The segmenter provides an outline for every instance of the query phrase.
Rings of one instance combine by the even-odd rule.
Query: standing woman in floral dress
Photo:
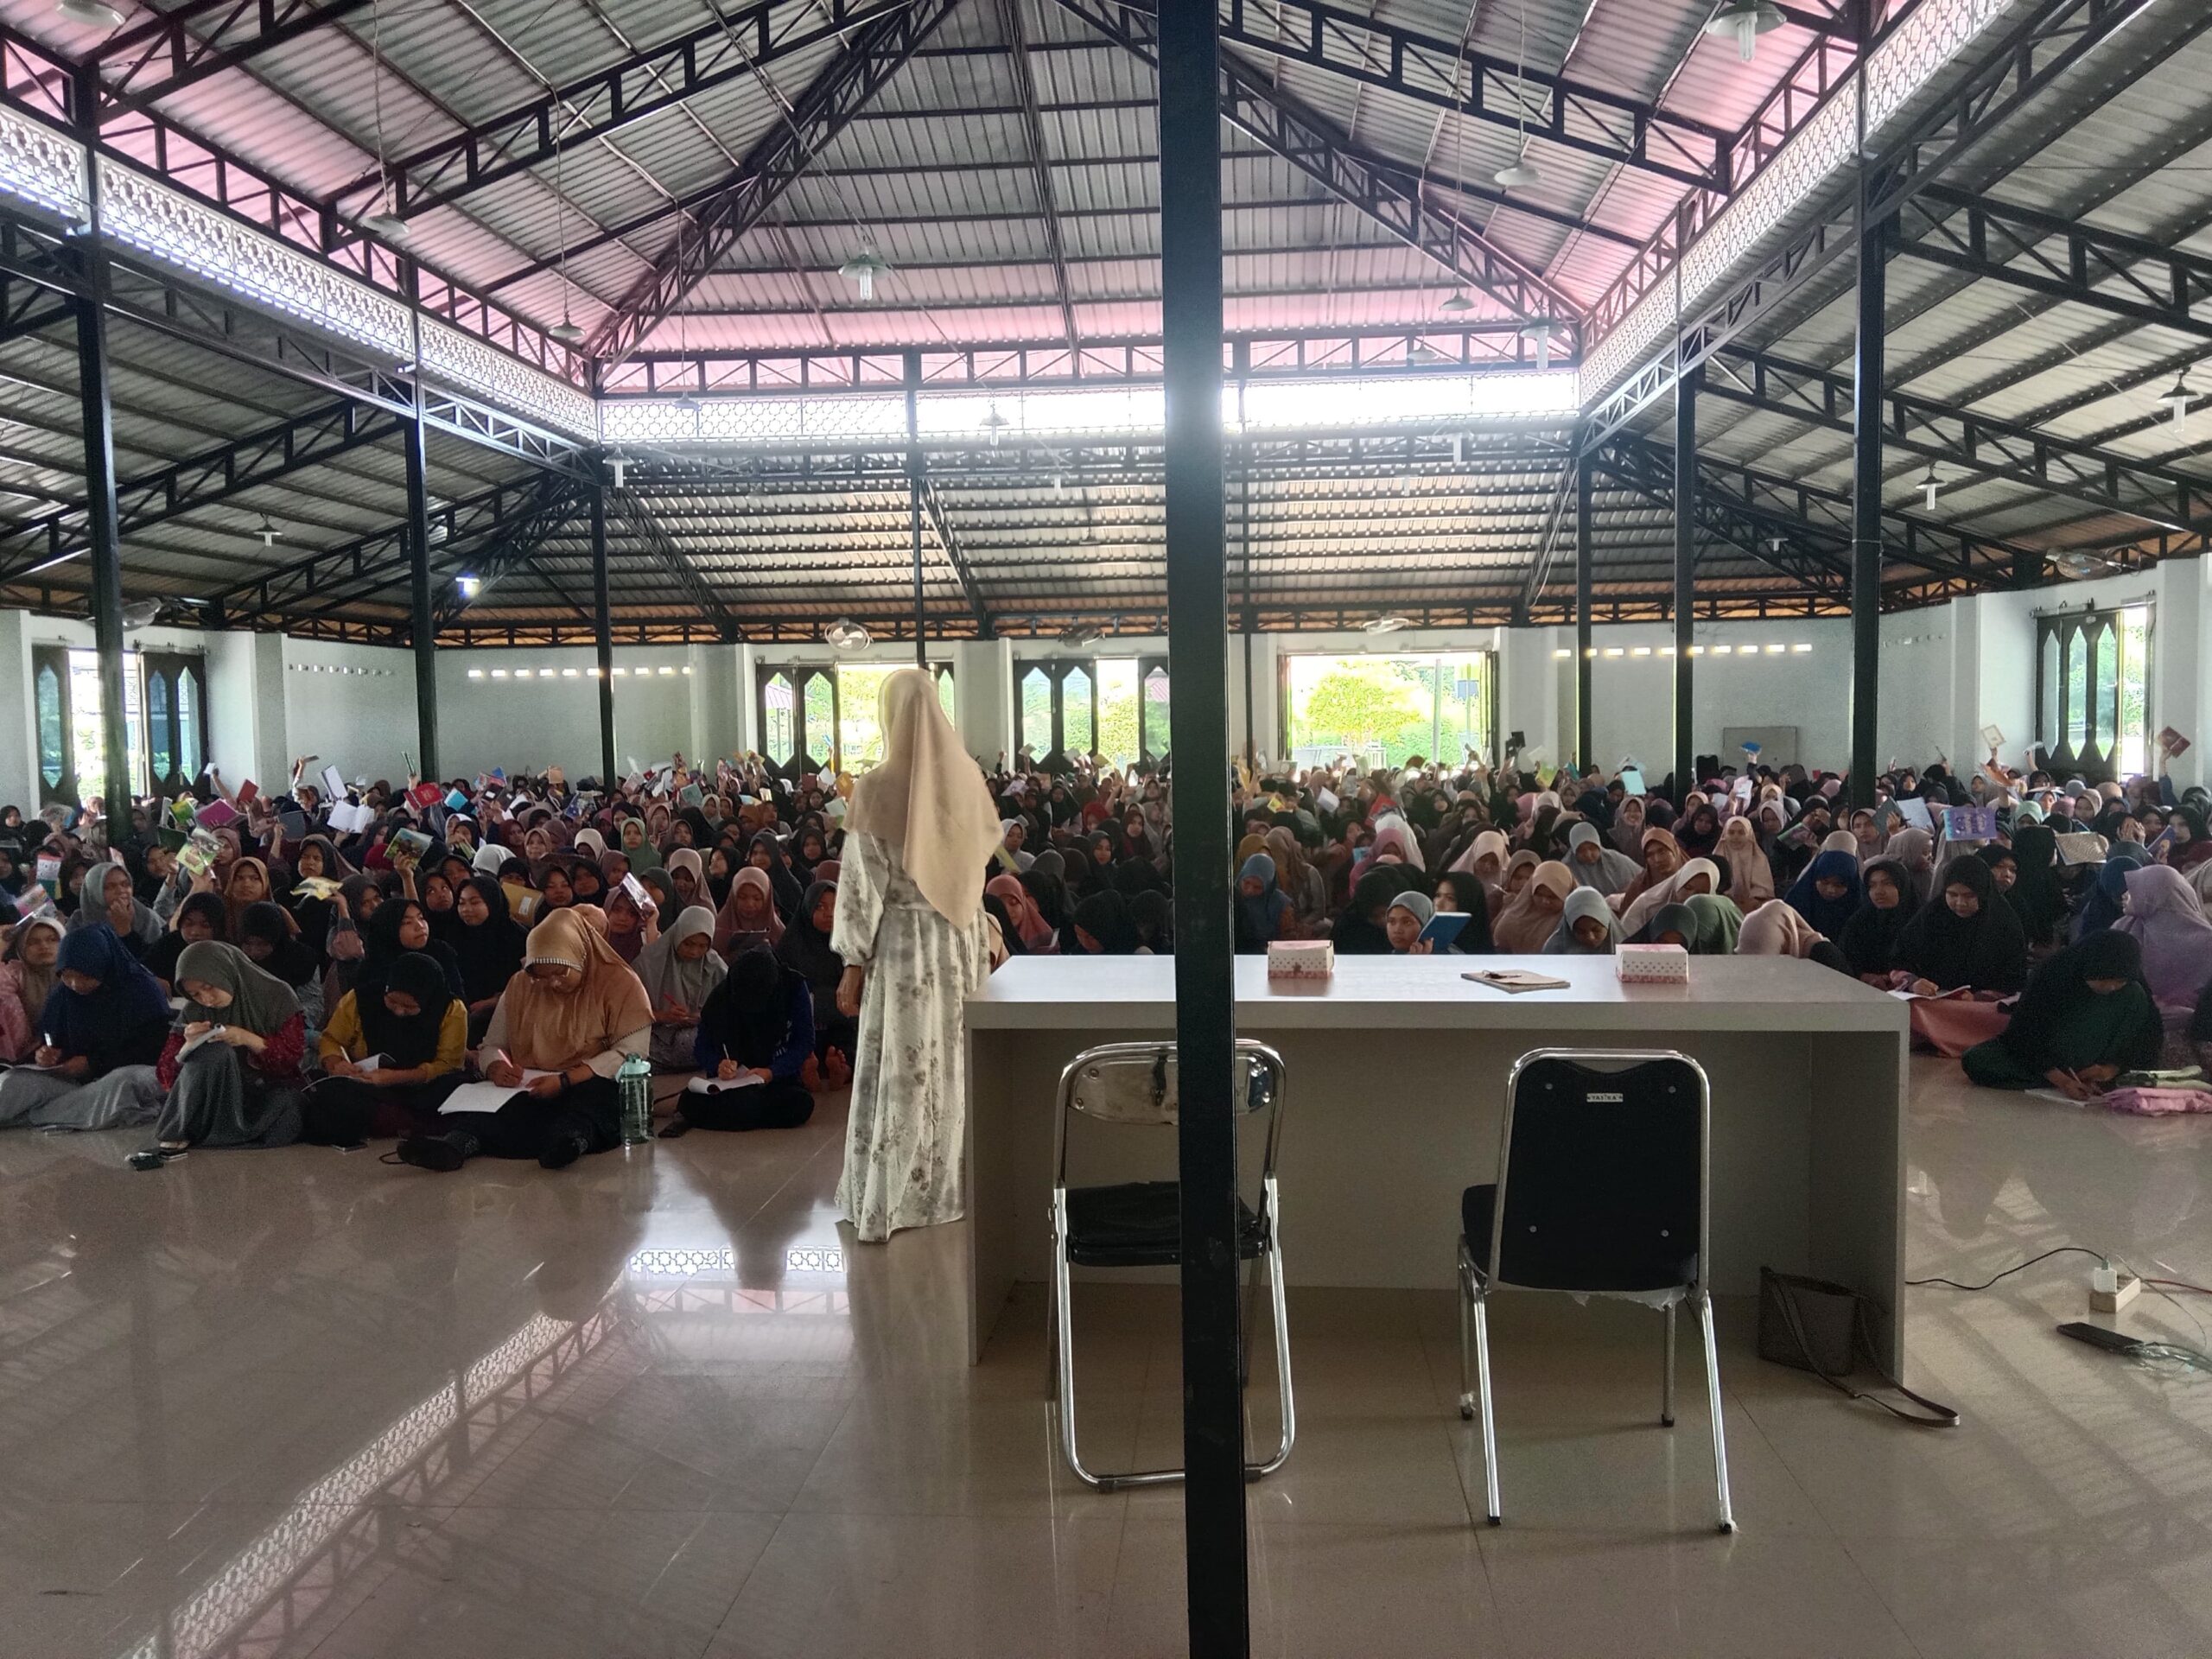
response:
[[[887,758],[855,785],[848,822],[831,947],[846,965],[836,995],[841,1011],[860,1021],[844,1166],[836,1199],[861,1242],[882,1242],[895,1230],[958,1219],[964,1212],[963,1133],[966,1096],[963,1001],[982,984],[988,969],[982,894],[987,861],[1000,842],[1001,825],[979,768],[961,746],[929,673],[908,668],[887,677],[879,704]]]

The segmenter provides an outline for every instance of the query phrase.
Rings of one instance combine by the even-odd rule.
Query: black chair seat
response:
[[[1512,1281],[1527,1287],[1599,1292],[1649,1292],[1694,1282],[1698,1274],[1694,1229],[1656,1225],[1646,1216],[1630,1220],[1611,1217],[1567,1237],[1506,1239],[1504,1244],[1509,1267],[1519,1263]],[[1497,1187],[1494,1183],[1465,1188],[1462,1199],[1462,1224],[1470,1258],[1487,1279],[1495,1273],[1489,1258]]]
[[[1179,1185],[1174,1181],[1155,1181],[1073,1188],[1067,1190],[1068,1255],[1071,1264],[1103,1268],[1179,1265]],[[1240,1195],[1238,1201],[1238,1255],[1245,1260],[1261,1255],[1266,1242],[1265,1224]]]

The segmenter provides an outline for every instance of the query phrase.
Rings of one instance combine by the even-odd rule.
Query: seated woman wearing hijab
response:
[[[1335,955],[1389,955],[1390,947],[1384,925],[1385,913],[1402,889],[1397,877],[1386,870],[1370,870],[1355,883],[1349,903],[1334,922],[1330,935]]]
[[[270,901],[249,906],[240,919],[240,935],[236,942],[253,963],[286,984],[298,999],[310,1033],[321,1027],[326,1012],[322,981],[316,957],[296,935],[296,924],[290,913]]]
[[[1709,858],[1698,857],[1687,860],[1673,874],[1649,887],[1622,911],[1622,927],[1624,938],[1643,943],[1643,929],[1654,913],[1666,906],[1687,902],[1691,897],[1720,893],[1723,883],[1719,868]]]
[[[1001,874],[986,883],[986,894],[999,899],[1014,926],[1021,955],[1053,955],[1057,950],[1057,931],[1044,915],[1027,886],[1015,875]]]
[[[1433,901],[1436,913],[1462,913],[1469,917],[1452,946],[1452,954],[1487,955],[1494,950],[1487,892],[1473,874],[1446,873],[1437,879]]]
[[[1583,887],[1568,894],[1556,930],[1543,947],[1544,955],[1615,955],[1619,939],[1618,921],[1600,893]]]
[[[619,1142],[619,1091],[613,1077],[626,1057],[649,1053],[652,1014],[644,986],[600,934],[570,912],[555,912],[528,935],[524,966],[502,993],[478,1052],[486,1080],[518,1092],[495,1112],[450,1113],[436,1120],[443,1133],[410,1136],[397,1147],[397,1160],[435,1172],[455,1170],[474,1155],[537,1160],[543,1168],[557,1169]]]
[[[792,1128],[806,1122],[815,1109],[813,1096],[803,1081],[803,1071],[815,1054],[812,989],[801,976],[785,969],[767,948],[754,946],[741,951],[704,1004],[690,1062],[700,1076],[678,1100],[677,1118],[663,1134],[681,1134],[684,1127],[725,1131]],[[739,1084],[708,1092],[703,1084]]]
[[[1861,866],[1854,855],[1840,852],[1821,852],[1789,888],[1784,901],[1820,935],[1840,943],[1851,920],[1864,903]]]
[[[1576,890],[1573,874],[1566,864],[1548,861],[1537,866],[1522,890],[1497,917],[1492,927],[1492,938],[1497,952],[1509,955],[1541,954],[1561,921],[1567,896]]]
[[[777,904],[769,874],[756,865],[748,864],[736,871],[728,899],[715,919],[715,948],[728,962],[744,950],[758,945],[772,950],[785,934],[785,920]]]
[[[1126,899],[1116,890],[1106,888],[1091,893],[1076,906],[1062,939],[1062,955],[1123,956],[1137,954],[1140,946]]]
[[[156,1122],[160,1148],[171,1154],[190,1147],[278,1147],[299,1139],[307,1027],[296,997],[289,987],[258,968],[235,945],[209,941],[189,945],[179,957],[177,986],[187,1001],[160,1057],[157,1077],[167,1092]]]
[[[2212,920],[2208,920],[2195,889],[2184,876],[2166,866],[2152,865],[2127,870],[2123,913],[2111,930],[2134,938],[2141,949],[2143,977],[2160,1008],[2193,1011],[2205,986],[2212,981]]]
[[[456,893],[455,913],[459,925],[450,939],[461,983],[461,994],[467,1009],[472,1036],[480,1039],[505,986],[522,968],[527,935],[511,917],[509,899],[499,881],[489,876],[474,876]]]
[[[1969,854],[1952,859],[1944,868],[1937,892],[1902,930],[1896,947],[1893,986],[1918,995],[1911,1006],[1913,1036],[1939,1053],[1955,1058],[2005,1028],[2006,1015],[1994,1005],[1999,997],[2020,988],[2027,978],[2027,946],[2018,920],[1997,893],[1986,863]],[[1974,993],[1970,998],[1929,999],[1962,988]]]
[[[2124,912],[2127,873],[2149,861],[2146,854],[2133,846],[2114,845],[2089,881],[2088,890],[2071,927],[2071,942],[2077,943],[2093,933],[2103,931],[2115,925]]]
[[[1593,891],[1602,897],[1620,893],[1637,880],[1639,871],[1636,861],[1605,846],[1596,825],[1586,822],[1575,823],[1567,834],[1568,854],[1567,861],[1578,888]]]
[[[1695,931],[1684,941],[1691,955],[1726,956],[1736,954],[1744,919],[1741,911],[1731,899],[1718,893],[1700,893],[1690,896],[1683,904]]]
[[[1238,873],[1236,900],[1234,908],[1235,931],[1234,950],[1236,954],[1265,954],[1270,944],[1279,939],[1296,939],[1303,937],[1293,900],[1279,887],[1275,861],[1264,852],[1255,852],[1245,859]]]
[[[1685,861],[1680,845],[1670,830],[1656,825],[1643,830],[1639,848],[1643,862],[1637,875],[1618,894],[1617,899],[1622,915],[1645,893],[1678,871]]]
[[[1420,936],[1435,913],[1433,902],[1419,891],[1410,890],[1399,893],[1386,909],[1383,925],[1391,955],[1433,955],[1435,942],[1423,939]]]
[[[1767,855],[1759,843],[1751,819],[1739,816],[1728,819],[1713,855],[1715,865],[1727,874],[1724,893],[1745,915],[1777,896],[1775,880]]]
[[[2120,1072],[2158,1066],[2164,1045],[2164,1026],[2143,973],[2141,949],[2133,936],[2107,931],[2058,952],[2035,968],[2002,1033],[1967,1051],[1961,1058],[1967,1078],[1983,1087],[2017,1090],[2051,1087],[2076,1101],[2095,1098]]]
[[[438,1109],[463,1078],[467,1033],[467,1007],[450,991],[442,966],[424,954],[407,952],[394,960],[374,987],[359,986],[340,1001],[319,1040],[317,1054],[324,1076],[309,1087],[302,1109],[302,1139],[312,1144],[353,1146],[373,1138],[411,1135],[434,1125]]]
[[[715,916],[704,906],[693,906],[680,912],[673,925],[639,955],[632,968],[645,990],[653,1015],[651,1058],[657,1071],[684,1071],[691,1067],[703,1007],[728,970],[723,959],[712,948]]]
[[[161,938],[164,929],[150,907],[137,897],[130,873],[123,865],[110,863],[94,867],[82,884],[79,909],[70,923],[72,931],[102,925],[109,926],[134,957],[143,959]]]
[[[1863,887],[1864,902],[1854,910],[1845,925],[1839,940],[1851,971],[1864,982],[1885,990],[1894,987],[1898,939],[1915,913],[1906,897],[1910,887],[1909,873],[1897,861],[1878,858],[1859,871],[1856,878]],[[1847,854],[1840,855],[1850,859],[1856,870],[1856,856]]]
[[[21,1124],[92,1130],[146,1122],[159,1110],[162,1091],[155,1070],[167,1039],[170,1017],[167,995],[110,927],[99,924],[71,933],[59,944],[51,988],[36,1016],[36,1045],[26,1057],[32,1070],[21,1065],[0,1076],[0,1127]],[[45,932],[53,925],[36,921],[24,925]]]
[[[1784,956],[1802,959],[1810,958],[1815,949],[1828,943],[1819,931],[1784,899],[1770,899],[1744,915],[1735,952],[1740,956]]]
[[[0,956],[0,1061],[11,1065],[25,1062],[41,1040],[39,1020],[56,982],[58,956],[65,931],[60,922],[50,916],[41,916],[16,924]]]
[[[810,885],[804,896],[801,913],[786,930],[774,950],[778,960],[807,983],[812,992],[816,1056],[822,1076],[831,1088],[842,1087],[850,1078],[850,1058],[857,1033],[855,1021],[842,1014],[836,1007],[836,990],[844,966],[830,943],[834,931],[837,887],[833,880],[817,879]],[[1027,901],[1027,894],[1012,876],[995,877]]]

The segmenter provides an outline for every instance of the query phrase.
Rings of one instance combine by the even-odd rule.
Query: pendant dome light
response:
[[[1518,332],[1518,337],[1522,341],[1534,345],[1536,349],[1536,366],[1541,371],[1548,371],[1550,366],[1550,350],[1555,326],[1552,319],[1546,317],[1537,317],[1522,327]]]
[[[379,188],[378,210],[359,219],[359,228],[383,241],[396,245],[404,245],[413,234],[408,221],[397,212],[393,182],[389,170],[381,107],[382,63],[379,7],[372,3],[372,112]]]
[[[54,9],[56,14],[71,22],[86,27],[111,29],[121,27],[125,20],[123,12],[118,8],[101,0],[59,0]]]
[[[1740,61],[1750,62],[1754,59],[1756,37],[1781,27],[1787,21],[1784,14],[1770,0],[1726,0],[1704,26],[1703,32],[1710,37],[1735,40]]]
[[[839,268],[839,275],[855,284],[861,302],[873,302],[877,278],[890,275],[893,268],[871,248],[848,258]]]
[[[1525,73],[1527,38],[1527,0],[1521,0],[1517,9],[1519,14],[1520,41],[1516,69],[1516,102],[1520,111],[1516,117],[1517,152],[1515,162],[1493,173],[1493,182],[1503,189],[1528,189],[1541,183],[1541,172],[1529,157],[1526,128],[1526,99],[1519,94],[1519,84]]]
[[[2175,431],[2179,433],[2185,429],[2186,418],[2195,395],[2188,385],[2185,372],[2177,376],[2176,383],[2158,400],[2168,408]]]

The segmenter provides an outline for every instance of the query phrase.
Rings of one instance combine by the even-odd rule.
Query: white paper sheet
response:
[[[705,1096],[713,1096],[760,1085],[762,1080],[756,1076],[748,1075],[740,1078],[727,1080],[700,1076],[694,1077],[686,1085],[686,1093]]]
[[[556,1074],[551,1071],[525,1068],[523,1072],[523,1084],[512,1087],[505,1086],[486,1081],[464,1084],[454,1090],[440,1109],[440,1115],[474,1112],[496,1112],[537,1079]]]

